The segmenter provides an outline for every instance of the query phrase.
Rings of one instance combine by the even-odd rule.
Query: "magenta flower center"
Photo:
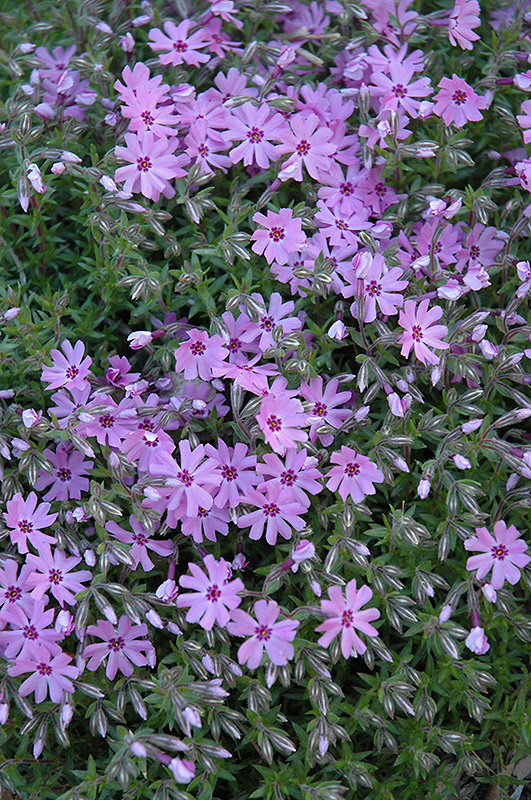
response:
[[[350,182],[344,182],[346,183],[341,183],[339,187],[340,193],[346,196],[353,194],[354,188],[352,183]]]
[[[4,597],[12,603],[21,598],[22,593],[20,588],[16,586],[9,586],[5,592]]]
[[[72,474],[70,470],[65,468],[61,468],[63,469],[59,469],[56,473],[56,476],[63,482],[65,482],[71,480]]]
[[[264,507],[264,511],[266,515],[266,516],[275,517],[280,513],[280,508],[274,503],[270,503],[270,504]]]
[[[293,470],[288,470],[281,474],[281,483],[284,484],[293,485],[297,478]]]
[[[379,197],[383,197],[386,193],[387,189],[385,185],[385,184],[380,182],[375,185],[374,190],[374,191]]]
[[[209,512],[208,510],[201,507],[198,507],[198,516],[202,518],[208,517],[209,516]]]
[[[423,334],[421,326],[417,325],[413,325],[412,328],[411,334],[413,339],[417,341],[421,340],[423,338]]]
[[[255,628],[255,636],[261,641],[268,641],[271,637],[272,633],[272,629],[265,625],[260,625]]]
[[[191,351],[193,355],[199,356],[203,355],[206,351],[206,347],[202,342],[198,341],[195,341],[191,346]]]
[[[237,470],[233,467],[225,464],[222,468],[222,477],[228,481],[232,481],[237,480],[238,476]]]
[[[268,425],[272,431],[278,431],[282,428],[282,423],[281,419],[272,414],[267,420]]]
[[[209,150],[208,146],[204,143],[202,143],[198,148],[198,154],[204,158],[209,154]]]
[[[190,486],[193,482],[194,479],[192,475],[191,476],[187,469],[183,469],[179,474],[178,472],[177,479],[179,480],[187,486]]]
[[[70,365],[66,370],[66,375],[67,379],[73,379],[79,374],[79,370],[78,369],[75,365]]]
[[[135,543],[141,546],[146,546],[147,539],[146,538],[143,534],[139,534],[133,533],[133,539]]]
[[[33,531],[33,527],[32,523],[24,519],[18,523],[20,531],[24,533],[24,534],[28,534],[32,532]]]
[[[137,167],[138,171],[142,171],[147,172],[153,165],[149,158],[144,156],[137,159]]]
[[[327,406],[321,402],[317,402],[314,406],[313,410],[312,411],[312,415],[321,417],[325,417],[327,412]]]
[[[106,428],[110,428],[113,427],[114,423],[114,417],[108,414],[99,418],[99,423],[102,427]]]
[[[270,229],[269,237],[275,241],[279,241],[285,238],[284,228],[277,227],[275,226]]]
[[[360,474],[360,468],[358,462],[353,462],[355,463],[348,463],[345,468],[345,474],[349,477],[351,477]]]
[[[221,596],[221,591],[216,584],[208,587],[206,594],[206,599],[212,602],[217,602]]]
[[[354,618],[353,612],[348,609],[343,612],[341,622],[342,626],[349,628],[351,627],[353,622]]]
[[[308,154],[311,148],[310,144],[307,140],[303,139],[296,146],[296,150],[299,156],[304,156]]]
[[[503,561],[509,554],[508,548],[504,544],[499,544],[491,548],[491,552],[493,559]]]
[[[396,97],[404,97],[407,93],[407,87],[400,83],[396,85],[395,85],[392,90]]]
[[[37,667],[37,671],[42,675],[51,675],[53,670],[52,671],[52,667],[44,663],[40,663]]]
[[[179,52],[185,52],[188,48],[188,47],[187,43],[181,40],[177,40],[177,41],[173,43],[173,49]]]
[[[274,326],[274,321],[273,317],[267,317],[265,316],[260,318],[260,326],[262,330],[266,330],[271,331]]]
[[[39,638],[39,634],[33,625],[23,627],[23,637],[31,640],[35,640]]]
[[[155,429],[155,424],[152,422],[146,420],[138,424],[138,429],[151,432]]]
[[[109,640],[108,645],[108,649],[115,652],[120,650],[124,648],[125,642],[122,637],[117,637]]]
[[[349,230],[348,225],[343,219],[338,219],[335,221],[336,227],[340,230]]]
[[[262,141],[264,137],[264,132],[254,127],[249,131],[247,133],[247,137],[251,143],[256,144]]]
[[[63,581],[63,579],[61,571],[57,570],[49,570],[49,582],[52,584],[57,584]]]
[[[156,121],[150,111],[143,111],[140,115],[143,121],[148,127]]]
[[[456,90],[452,96],[452,100],[458,105],[464,104],[466,102],[467,98],[467,94],[465,91],[461,90]]]
[[[476,245],[472,245],[470,248],[470,258],[475,260],[479,259],[480,253],[480,248]]]
[[[157,447],[159,444],[159,440],[157,436],[154,440],[148,439],[144,436],[143,439],[144,444],[148,447]]]
[[[240,348],[241,350],[241,342],[239,339],[235,338],[231,338],[228,345],[228,349],[232,352],[237,352]]]
[[[373,280],[370,284],[368,288],[368,293],[374,296],[380,296],[381,292],[381,286],[377,281]]]

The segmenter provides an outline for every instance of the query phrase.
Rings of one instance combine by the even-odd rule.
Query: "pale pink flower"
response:
[[[269,264],[274,261],[282,265],[287,263],[291,252],[299,252],[307,246],[307,236],[302,230],[302,219],[293,217],[293,211],[288,208],[281,208],[278,213],[268,210],[267,215],[257,212],[253,217],[253,221],[266,229],[257,228],[251,237],[254,242],[251,249],[258,254],[264,254]]]
[[[197,622],[206,630],[211,630],[215,622],[224,627],[230,619],[230,612],[239,606],[241,602],[238,592],[243,591],[244,585],[241,579],[228,580],[230,565],[223,559],[217,562],[212,554],[205,556],[204,562],[208,575],[194,563],[189,563],[189,569],[193,576],[181,575],[178,582],[183,587],[194,590],[190,593],[180,594],[177,598],[177,607],[189,607],[186,617],[187,621],[192,623]]]
[[[291,490],[283,487],[280,483],[269,482],[260,490],[249,490],[243,501],[258,508],[238,518],[238,524],[239,528],[250,527],[249,537],[254,540],[261,538],[265,530],[267,543],[272,545],[276,544],[279,533],[285,540],[291,538],[292,532],[292,527],[299,531],[304,527],[304,519],[298,515],[303,514],[307,508],[293,495]]]
[[[478,121],[484,118],[480,110],[487,107],[486,99],[476,94],[469,84],[454,73],[452,78],[443,77],[438,86],[440,90],[433,99],[435,103],[433,111],[438,116],[442,117],[446,126],[453,123],[458,127],[463,127],[467,121]]]
[[[239,609],[232,612],[231,619],[227,626],[229,633],[238,636],[250,636],[240,647],[238,653],[238,663],[243,664],[247,663],[248,669],[255,669],[261,664],[264,648],[273,664],[280,666],[284,665],[294,657],[294,648],[291,643],[295,637],[299,622],[294,620],[284,620],[277,622],[280,611],[278,604],[274,601],[259,600],[254,607],[255,619],[247,613]]]
[[[146,639],[139,640],[139,637],[147,635],[148,629],[145,623],[133,626],[128,616],[122,616],[119,621],[117,631],[111,622],[99,619],[95,625],[88,625],[87,634],[100,638],[102,642],[88,645],[83,652],[83,659],[89,659],[87,668],[92,671],[96,670],[108,655],[108,660],[106,670],[106,674],[110,681],[114,679],[118,670],[127,677],[134,672],[134,665],[141,666],[146,666],[151,663],[154,653],[153,645]]]
[[[525,553],[528,548],[527,543],[519,538],[521,534],[514,525],[508,527],[504,521],[498,521],[494,527],[494,536],[492,536],[486,528],[476,528],[476,536],[468,539],[464,543],[465,549],[482,551],[480,555],[470,557],[467,561],[466,568],[470,570],[477,569],[476,578],[481,580],[493,569],[490,583],[494,589],[502,588],[506,579],[513,586],[520,580],[520,569],[526,566],[531,560],[531,556]]]
[[[373,495],[376,491],[373,484],[383,482],[384,475],[369,458],[359,454],[350,447],[342,446],[341,451],[332,453],[330,460],[339,466],[335,466],[324,476],[329,479],[326,485],[330,491],[337,491],[345,502],[350,495],[355,503],[362,503],[366,495]]]
[[[369,636],[374,637],[378,635],[378,631],[370,623],[380,617],[380,611],[375,608],[360,610],[362,606],[371,600],[374,592],[366,585],[361,586],[357,591],[356,580],[351,580],[346,587],[346,600],[340,586],[333,586],[328,589],[329,600],[321,600],[321,608],[327,619],[315,631],[324,633],[317,642],[324,647],[328,647],[337,635],[341,633],[341,648],[343,656],[347,658],[365,653],[367,647],[355,631],[358,630]]]
[[[490,645],[488,641],[487,637],[483,628],[476,626],[470,632],[465,641],[465,645],[473,652],[477,655],[483,655],[490,649]]]
[[[176,372],[184,372],[185,380],[191,380],[198,377],[206,381],[211,380],[213,376],[212,369],[221,367],[222,363],[228,356],[229,352],[222,337],[216,334],[211,336],[205,331],[194,329],[187,332],[188,341],[181,343],[175,352],[176,366]]]
[[[54,362],[51,368],[43,364],[41,380],[48,383],[47,390],[54,390],[62,387],[82,389],[87,385],[87,377],[90,373],[90,366],[93,360],[88,356],[84,358],[85,346],[83,342],[78,340],[73,348],[68,339],[61,342],[62,353],[54,348],[49,352]]]
[[[463,49],[472,50],[473,46],[472,42],[479,40],[480,36],[472,30],[479,27],[481,23],[480,16],[480,6],[478,0],[456,0],[454,7],[449,18],[448,34],[450,42],[454,46],[458,45]]]
[[[197,66],[210,60],[210,56],[198,51],[207,45],[202,29],[188,36],[188,33],[192,23],[189,19],[185,19],[178,26],[171,21],[164,22],[165,35],[160,29],[154,28],[149,33],[149,45],[154,52],[160,53],[159,58],[161,64],[166,65],[171,64],[175,66],[185,63],[191,65]]]
[[[19,660],[8,668],[8,674],[13,677],[29,672],[33,673],[20,686],[18,690],[23,697],[35,691],[35,702],[39,703],[46,699],[48,692],[53,703],[60,703],[63,699],[63,692],[74,693],[74,687],[72,680],[78,677],[80,671],[77,667],[69,665],[73,658],[62,652],[54,657],[46,647],[35,645],[26,659]]]
[[[170,556],[173,550],[173,543],[169,541],[151,539],[151,533],[137,519],[134,515],[130,515],[129,522],[133,532],[128,531],[120,526],[112,520],[106,523],[105,527],[108,532],[122,542],[131,545],[130,554],[135,562],[135,569],[140,563],[145,573],[150,571],[155,567],[147,552],[148,548],[159,555],[166,557]]]
[[[417,117],[421,103],[418,98],[426,97],[433,92],[429,78],[424,77],[411,81],[416,70],[411,65],[397,61],[391,61],[388,67],[390,75],[386,75],[382,72],[375,72],[372,76],[372,81],[375,87],[374,94],[379,97],[382,106],[396,112],[400,105],[411,117]]]
[[[449,344],[440,339],[448,334],[448,327],[434,324],[443,315],[443,308],[435,306],[428,310],[429,300],[424,298],[417,307],[415,300],[407,300],[399,317],[399,324],[405,331],[399,339],[399,344],[402,344],[401,355],[408,357],[413,347],[416,356],[424,364],[438,364],[439,356],[435,355],[429,348],[445,349],[449,348]]]
[[[49,590],[63,608],[65,604],[75,605],[75,595],[86,588],[81,584],[92,579],[92,573],[87,570],[72,572],[73,568],[81,562],[81,557],[75,556],[67,557],[64,551],[57,548],[52,552],[50,545],[46,543],[39,547],[39,556],[31,554],[27,556],[27,562],[33,569],[27,580],[28,584],[34,587],[32,595],[38,600]]]
[[[40,549],[46,543],[56,543],[55,537],[43,533],[42,529],[51,526],[58,517],[57,513],[49,514],[50,504],[46,502],[38,504],[38,499],[35,492],[31,492],[25,501],[19,491],[6,505],[7,511],[3,513],[7,527],[10,528],[10,535],[12,543],[16,545],[20,553],[28,553],[27,541],[36,549]]]
[[[336,151],[336,145],[331,142],[333,131],[322,125],[317,114],[311,114],[305,119],[301,113],[293,115],[289,121],[290,127],[283,135],[283,142],[278,147],[278,154],[292,154],[283,165],[278,177],[282,180],[292,179],[302,182],[303,176],[302,169],[303,163],[312,178],[319,182],[322,174],[329,171],[333,162],[331,157]]]
[[[156,138],[150,129],[140,136],[134,133],[126,133],[124,138],[127,146],[116,146],[115,151],[115,156],[131,164],[117,168],[114,178],[118,182],[125,181],[123,189],[129,193],[141,193],[146,197],[154,201],[158,201],[161,193],[168,199],[175,195],[175,190],[169,181],[185,176],[186,172],[181,167],[189,162],[189,157],[185,154],[173,155],[179,144],[177,139],[167,139],[163,136]]]

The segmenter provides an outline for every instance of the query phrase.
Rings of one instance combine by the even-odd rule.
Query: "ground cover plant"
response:
[[[531,319],[530,314],[531,157],[531,4],[474,1],[210,0],[159,2],[36,0],[1,7],[0,370],[1,549],[0,569],[0,787],[7,798],[169,800],[399,798],[525,798],[531,741],[530,692]]]

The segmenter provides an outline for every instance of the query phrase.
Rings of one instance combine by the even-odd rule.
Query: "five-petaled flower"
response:
[[[476,578],[479,580],[484,579],[492,567],[492,576],[490,582],[494,589],[501,589],[506,579],[510,584],[514,585],[520,580],[520,569],[525,567],[531,560],[531,555],[524,552],[528,549],[527,543],[519,538],[521,534],[514,525],[507,526],[504,521],[498,521],[494,527],[494,536],[490,534],[487,528],[476,528],[476,536],[468,539],[464,542],[465,550],[482,551],[479,555],[472,556],[467,560],[466,567],[469,570],[477,569]]]
[[[128,677],[134,672],[134,665],[141,666],[154,665],[155,651],[150,641],[138,637],[147,635],[148,629],[145,623],[133,626],[127,615],[119,618],[117,630],[108,620],[98,620],[96,624],[88,626],[87,633],[100,638],[103,642],[87,645],[82,656],[90,659],[87,665],[88,670],[96,670],[108,655],[106,674],[110,681],[114,679],[118,670]]]
[[[198,622],[206,630],[211,630],[215,622],[224,627],[230,619],[230,613],[242,603],[238,593],[244,589],[244,585],[241,579],[228,580],[230,565],[223,559],[216,561],[213,555],[209,554],[203,559],[208,575],[194,563],[188,563],[192,575],[181,575],[179,581],[180,585],[193,591],[189,593],[181,594],[177,597],[177,607],[189,607],[186,617],[187,622]]]
[[[416,356],[424,364],[438,364],[439,357],[428,348],[445,349],[449,348],[449,344],[443,341],[441,337],[446,336],[448,332],[447,326],[434,324],[444,314],[441,307],[435,306],[428,310],[429,300],[424,298],[417,308],[415,300],[407,300],[399,317],[399,325],[405,329],[398,342],[402,345],[401,354],[407,357],[413,347]]]
[[[294,647],[291,643],[295,637],[299,621],[286,619],[276,622],[281,610],[275,601],[258,600],[254,607],[255,619],[249,614],[239,609],[232,612],[231,619],[227,626],[229,633],[238,636],[250,636],[240,647],[238,653],[238,660],[240,664],[246,663],[251,670],[258,667],[262,660],[264,647],[273,665],[283,666],[294,657]]]
[[[380,469],[367,457],[359,454],[351,448],[342,445],[340,452],[334,452],[331,457],[331,461],[336,464],[325,476],[329,479],[326,485],[330,491],[337,491],[345,502],[350,495],[355,503],[362,503],[366,495],[375,494],[375,489],[373,484],[383,482],[384,476]]]
[[[378,636],[378,631],[370,623],[380,617],[380,611],[375,608],[360,610],[362,606],[371,600],[374,592],[366,585],[361,586],[357,591],[356,580],[351,580],[346,587],[346,600],[340,586],[333,586],[328,589],[329,600],[321,600],[321,608],[327,619],[315,631],[324,633],[317,642],[324,647],[328,647],[337,635],[341,633],[341,650],[344,657],[348,658],[352,655],[356,656],[364,653],[368,648],[355,631],[358,630],[371,637]]]
[[[256,230],[251,237],[254,242],[251,249],[258,254],[264,254],[269,264],[274,261],[282,265],[288,263],[290,252],[299,252],[307,246],[307,236],[302,230],[302,219],[293,217],[293,211],[288,208],[283,208],[277,213],[268,210],[267,215],[257,212],[253,217],[253,221],[264,227]]]

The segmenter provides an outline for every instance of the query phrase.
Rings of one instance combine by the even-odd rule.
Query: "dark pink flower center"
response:
[[[275,517],[280,513],[280,508],[274,503],[269,503],[268,505],[264,506],[264,511],[266,516]]]
[[[210,512],[208,510],[201,507],[198,507],[198,515],[200,518],[204,518],[208,517]]]
[[[138,426],[138,429],[151,432],[155,429],[155,425],[154,423],[147,420],[140,422]]]
[[[51,666],[42,662],[42,663],[38,664],[37,667],[37,671],[42,675],[51,675],[53,670]]]
[[[260,320],[260,326],[262,330],[266,330],[269,331],[273,329],[274,325],[274,318],[272,317],[263,316]]]
[[[382,182],[376,184],[374,188],[374,192],[380,197],[382,197],[386,194],[387,188],[384,183],[380,183]]]
[[[159,440],[157,436],[153,439],[149,439],[145,436],[144,435],[143,440],[144,444],[148,447],[152,447],[154,448],[158,446],[159,444]]]
[[[65,468],[64,468],[57,470],[56,475],[62,482],[70,481],[72,477],[72,474],[70,470]]]
[[[99,424],[104,428],[110,428],[114,426],[114,424],[115,418],[109,414],[106,415],[99,418]]]
[[[293,485],[297,478],[297,477],[293,470],[287,470],[280,476],[282,485],[283,484]]]
[[[232,352],[236,352],[241,349],[241,342],[239,339],[235,338],[231,338],[228,345],[228,349]]]
[[[340,230],[349,230],[348,224],[342,219],[338,219],[335,221],[336,227]]]
[[[70,365],[66,370],[66,375],[67,379],[71,380],[75,378],[79,373],[79,369],[74,365]]]
[[[341,183],[339,187],[340,193],[346,196],[353,194],[354,188],[352,183],[350,182],[344,182],[346,183]]]
[[[260,625],[255,628],[255,636],[261,641],[268,641],[271,637],[272,633],[272,629],[265,625]]]
[[[276,416],[272,414],[267,420],[268,425],[272,431],[280,431],[281,427],[282,427],[282,423],[281,419]]]
[[[394,86],[392,92],[398,97],[404,97],[407,93],[407,87],[400,83]]]
[[[142,171],[147,172],[153,165],[149,158],[144,156],[137,159],[137,167],[138,171]]]
[[[33,526],[31,522],[27,520],[24,519],[18,523],[20,531],[24,533],[24,534],[28,534],[32,532],[33,530]]]
[[[222,476],[226,481],[231,481],[237,480],[238,476],[237,470],[233,467],[225,464],[222,468]]]
[[[367,289],[368,294],[375,296],[380,296],[381,290],[381,286],[377,281],[373,280],[370,284]]]
[[[285,233],[284,228],[274,226],[270,229],[269,236],[272,239],[277,242],[285,238]]]
[[[299,156],[304,156],[308,154],[311,148],[310,144],[307,140],[303,139],[296,146],[296,151]]]
[[[155,121],[155,119],[151,113],[151,112],[147,111],[143,111],[140,115],[143,121],[148,127],[152,125]]]
[[[201,157],[205,158],[207,157],[209,153],[209,149],[206,143],[202,143],[198,148],[198,152]]]
[[[38,630],[32,625],[28,625],[23,628],[23,635],[25,639],[35,640],[39,638]]]
[[[324,404],[320,402],[316,402],[314,406],[312,411],[312,415],[321,417],[325,417],[327,412],[327,406]]]
[[[173,43],[173,49],[177,51],[178,52],[185,52],[188,48],[188,47],[187,43],[181,40],[178,40]]]
[[[499,544],[491,548],[491,552],[493,559],[503,561],[509,554],[508,548],[504,544]]]
[[[247,132],[247,137],[252,144],[256,144],[262,141],[264,137],[264,132],[255,127]]]
[[[221,590],[217,587],[219,586],[215,584],[208,587],[206,594],[206,599],[212,602],[217,602],[221,596]]]
[[[49,570],[49,582],[52,584],[57,584],[63,581],[63,577],[61,571],[57,570]]]
[[[189,486],[193,483],[194,477],[185,469],[184,469],[176,475],[178,480],[179,480],[187,486]]]
[[[133,539],[135,543],[141,546],[146,546],[147,539],[146,538],[143,534],[139,534],[133,533]]]
[[[117,637],[109,640],[108,645],[108,649],[115,652],[123,649],[125,645],[125,640],[121,637]]]
[[[480,248],[476,245],[472,245],[470,248],[470,258],[476,260],[478,260],[480,255]]]
[[[192,344],[190,349],[191,349],[192,354],[196,356],[200,356],[204,354],[206,351],[206,346],[201,342],[197,341]]]
[[[13,603],[17,600],[21,598],[22,594],[21,589],[17,586],[9,586],[5,592],[4,596],[9,602]]]
[[[464,104],[467,100],[467,93],[463,90],[459,89],[454,92],[454,93],[452,97],[452,100],[458,105]]]
[[[358,462],[353,462],[355,463],[348,463],[345,468],[345,474],[349,477],[360,474],[360,468]]]
[[[413,339],[417,341],[419,341],[423,338],[423,334],[422,329],[420,325],[413,325],[412,327],[411,334]]]
[[[351,627],[354,619],[354,613],[348,609],[343,612],[341,622],[342,626],[349,628]]]

